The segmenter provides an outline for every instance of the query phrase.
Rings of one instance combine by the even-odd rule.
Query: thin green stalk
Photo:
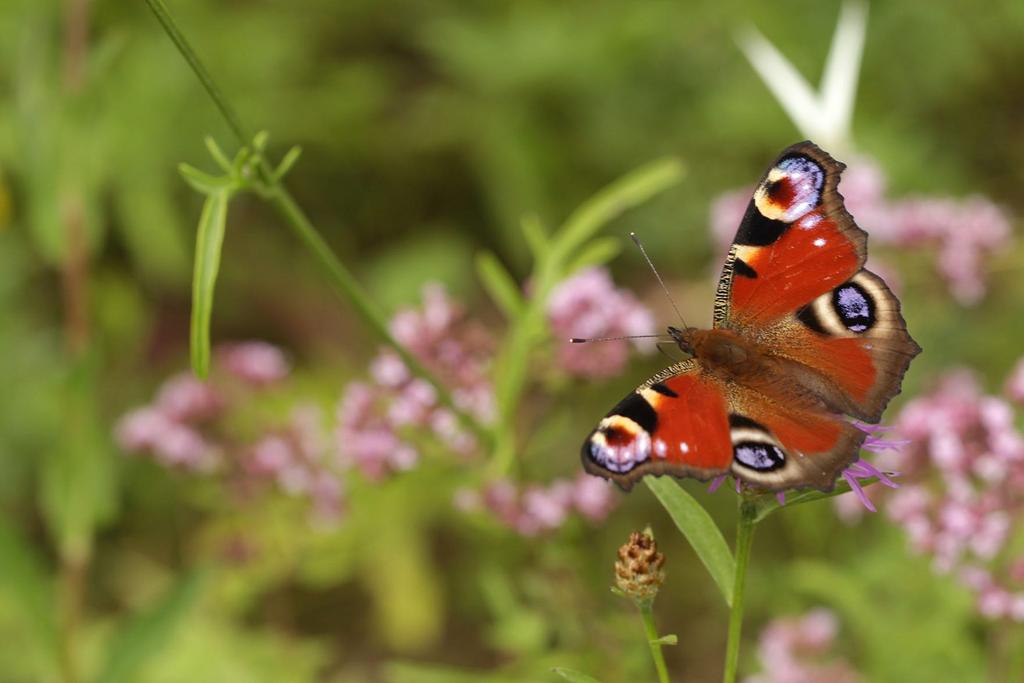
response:
[[[659,640],[659,636],[656,627],[653,614],[652,603],[648,601],[644,602],[638,602],[638,606],[640,610],[643,620],[648,643],[658,676],[659,683],[670,683],[668,671]]]
[[[319,232],[271,170],[265,159],[261,159],[259,170],[262,179],[269,191],[269,202],[312,255],[327,276],[335,291],[352,305],[357,313],[385,344],[393,348],[413,373],[430,383],[435,390],[439,403],[454,413],[464,427],[469,428],[487,448],[493,444],[493,434],[471,415],[457,407],[448,389],[392,336],[385,319],[374,306],[370,298],[347,267],[337,258]],[[162,0],[145,0],[167,34],[196,75],[242,146],[248,145],[251,139],[237,114],[226,99],[173,19]]]
[[[738,665],[743,616],[746,574],[752,545],[757,510],[754,504],[745,500],[740,500],[735,553],[736,564],[732,605],[730,613],[723,683],[735,683]]]
[[[247,135],[240,118],[223,95],[185,37],[178,28],[162,0],[145,0],[161,25],[180,53],[192,69],[214,102],[237,139],[240,145],[244,146],[250,143],[251,137]]]

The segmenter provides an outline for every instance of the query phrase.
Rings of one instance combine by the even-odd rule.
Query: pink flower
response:
[[[152,454],[157,461],[166,466],[195,471],[209,471],[216,466],[220,458],[219,450],[197,431],[186,424],[177,420],[158,409],[146,406],[132,411],[123,416],[115,426],[115,437],[121,448],[129,452],[147,452]]]
[[[486,510],[503,525],[525,536],[533,536],[559,529],[574,511],[591,522],[598,522],[606,518],[616,504],[616,497],[607,481],[582,473],[572,480],[558,479],[546,485],[532,484],[521,489],[509,480],[500,480],[489,484],[480,491],[464,489],[457,492],[453,501],[456,507],[465,512]]]
[[[774,619],[761,633],[758,651],[764,673],[745,678],[745,683],[856,683],[862,679],[845,661],[832,658],[830,662],[825,659],[833,645],[838,631],[838,625],[834,615],[830,611],[818,608],[800,617]]]
[[[960,370],[945,375],[933,391],[908,403],[897,419],[898,432],[909,441],[894,463],[914,483],[891,495],[887,508],[889,516],[904,527],[914,551],[931,555],[936,571],[955,574],[976,594],[979,612],[988,617],[1024,620],[1024,614],[1013,606],[1024,600],[1024,588],[1014,577],[1015,563],[1024,559],[1013,542],[1014,531],[1024,519],[1024,436],[1018,431],[1012,406],[999,397],[984,395],[972,373]]]
[[[608,377],[619,373],[628,361],[629,343],[623,340],[570,345],[567,341],[570,337],[590,338],[648,334],[654,330],[654,320],[651,312],[626,290],[616,288],[607,270],[603,268],[593,267],[581,271],[558,285],[552,292],[547,304],[548,319],[555,336],[562,341],[559,347],[559,365],[570,374],[585,377]]]
[[[335,435],[342,464],[362,471],[365,476],[377,480],[396,472],[413,468],[419,459],[419,450],[410,437],[431,435],[454,453],[468,457],[477,449],[476,439],[461,424],[454,413],[439,403],[436,389],[423,379],[414,376],[399,356],[388,348],[380,351],[370,365],[371,382],[353,382],[346,389],[338,408]],[[484,423],[493,421],[495,407],[492,388],[487,373],[490,364],[493,342],[486,329],[467,319],[462,309],[451,300],[439,284],[424,287],[422,308],[401,310],[391,321],[391,330],[397,340],[438,377],[444,380],[455,404]]]
[[[335,521],[344,509],[344,492],[341,480],[335,470],[334,444],[325,431],[320,410],[314,406],[300,406],[294,409],[286,425],[274,428],[248,443],[237,436],[229,418],[245,406],[252,393],[227,380],[229,376],[248,385],[265,386],[287,377],[288,367],[283,354],[275,347],[259,341],[219,347],[216,353],[219,361],[210,380],[202,381],[187,373],[176,374],[163,383],[152,402],[126,413],[115,425],[115,439],[126,452],[146,454],[165,467],[217,476],[237,501],[248,499],[253,493],[273,487],[286,495],[307,500],[313,517],[318,524]]]
[[[287,377],[290,372],[290,366],[283,353],[278,347],[262,341],[250,341],[221,345],[217,351],[217,361],[220,367],[239,380],[257,386],[262,386],[277,382]]]
[[[1020,358],[1006,383],[1006,393],[1016,403],[1024,405],[1024,358]]]
[[[315,521],[319,523],[334,523],[344,511],[344,493],[340,477],[333,469],[334,459],[331,442],[323,426],[323,416],[317,406],[307,405],[294,409],[286,426],[278,431],[266,434],[250,446],[242,456],[248,473],[254,480],[271,482],[286,495],[308,500]]]
[[[156,397],[156,405],[159,410],[172,419],[183,421],[202,421],[217,417],[223,408],[225,402],[219,391],[210,383],[198,379],[192,373],[188,372],[172,376],[163,383]]]

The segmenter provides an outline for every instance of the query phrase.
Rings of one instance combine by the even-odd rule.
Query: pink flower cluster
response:
[[[372,382],[353,382],[347,386],[338,408],[336,438],[343,463],[358,468],[370,479],[379,479],[390,473],[411,468],[418,461],[419,451],[402,433],[406,430],[417,429],[432,432],[449,450],[462,455],[470,455],[477,446],[474,437],[461,426],[453,413],[439,404],[434,387],[412,374],[404,362],[391,350],[382,350],[370,365]],[[437,377],[446,383],[457,406],[484,423],[492,421],[494,414],[493,392],[487,373],[494,342],[484,328],[467,320],[463,310],[452,301],[440,285],[428,285],[424,289],[422,310],[407,309],[398,313],[392,321],[391,330],[397,340]]]
[[[976,304],[985,294],[985,261],[993,254],[1007,247],[1012,238],[1011,224],[1006,214],[988,199],[978,196],[957,199],[945,197],[911,197],[895,201],[886,200],[886,176],[872,159],[861,157],[853,161],[843,175],[839,189],[850,212],[875,241],[910,248],[934,245],[937,249],[937,267],[955,298],[964,305]],[[750,190],[740,190],[723,194],[713,202],[711,208],[712,232],[720,245],[727,246],[731,241],[750,199]]]
[[[309,405],[296,408],[285,428],[265,435],[245,450],[241,460],[247,472],[254,481],[270,481],[287,495],[309,499],[315,520],[330,522],[338,519],[344,511],[344,494],[341,481],[333,467],[334,454],[327,431],[323,428],[323,416],[318,407]]]
[[[894,463],[913,483],[892,494],[887,507],[888,515],[904,527],[914,550],[932,555],[937,572],[954,572],[977,595],[979,610],[988,617],[1024,620],[1024,558],[1011,536],[1024,518],[1024,437],[1016,426],[1012,404],[1000,397],[982,394],[975,377],[969,371],[956,371],[944,377],[933,392],[909,402],[900,414],[896,427],[909,444],[897,454]]]
[[[560,343],[558,359],[560,367],[569,373],[577,376],[598,378],[612,376],[622,371],[628,359],[630,344],[624,340],[576,344],[568,344],[570,337],[587,338],[650,334],[656,330],[653,315],[627,290],[616,288],[608,271],[599,267],[591,267],[583,270],[562,282],[553,290],[547,303],[547,313],[550,326]],[[649,344],[640,348],[651,349]]]
[[[746,678],[744,683],[855,683],[863,679],[846,662],[827,656],[834,644],[838,630],[837,620],[830,611],[818,608],[800,617],[782,618],[771,621],[761,634],[758,651],[764,672]]]
[[[115,429],[115,439],[125,451],[136,453],[143,452],[151,454],[157,461],[166,466],[194,471],[210,471],[220,464],[222,456],[219,447],[201,432],[202,425],[222,415],[226,402],[222,392],[210,383],[199,380],[190,373],[180,373],[163,382],[153,403],[132,410],[119,420]]]
[[[616,498],[609,482],[581,472],[574,480],[559,479],[545,485],[534,484],[521,488],[511,481],[503,480],[487,485],[482,491],[462,490],[456,493],[455,506],[466,512],[486,510],[504,525],[524,536],[533,536],[559,528],[573,511],[594,523],[604,520],[617,503]]]
[[[305,408],[296,411],[285,428],[264,435],[250,446],[231,437],[225,424],[231,413],[244,405],[254,389],[262,389],[286,379],[290,372],[289,364],[280,349],[264,342],[254,341],[221,346],[216,349],[214,372],[210,381],[200,381],[190,373],[180,373],[165,381],[152,402],[126,413],[115,426],[115,439],[127,453],[148,454],[164,466],[200,473],[221,473],[235,491],[250,492],[261,483],[271,482],[287,494],[308,499],[318,520],[337,518],[343,507],[341,484],[330,466],[328,439],[315,409]]]

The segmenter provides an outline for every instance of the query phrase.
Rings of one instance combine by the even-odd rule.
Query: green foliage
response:
[[[98,683],[115,683],[136,680],[139,671],[147,661],[158,655],[172,637],[199,596],[203,578],[198,571],[181,576],[154,605],[123,625],[110,646],[101,672],[97,678]]]
[[[553,671],[564,679],[570,681],[570,683],[601,683],[598,679],[578,671],[559,667],[556,667]]]
[[[732,493],[693,498],[669,479],[650,482],[655,497],[631,494],[603,526],[574,520],[550,534],[524,539],[486,518],[451,509],[457,490],[506,475],[532,479],[576,474],[579,440],[603,411],[663,359],[639,362],[619,380],[582,383],[556,373],[543,303],[557,282],[587,265],[609,265],[619,282],[644,290],[650,273],[623,237],[639,232],[689,320],[707,322],[717,258],[707,228],[709,204],[721,191],[753,182],[767,157],[799,137],[731,40],[737,28],[752,22],[815,84],[836,16],[835,4],[806,2],[715,4],[644,2],[486,3],[304,0],[285,9],[270,4],[172,0],[179,27],[223,89],[214,105],[143,3],[0,2],[0,153],[0,397],[0,678],[13,681],[439,682],[581,680],[592,671],[604,682],[651,680],[650,659],[633,609],[607,592],[616,546],[631,529],[673,521],[683,535],[660,534],[670,567],[655,617],[680,643],[665,650],[670,669],[696,681],[718,679],[734,560],[718,529],[734,519]],[[440,280],[499,340],[494,368],[499,419],[493,426],[467,422],[489,446],[487,464],[425,448],[422,465],[385,483],[347,481],[348,515],[336,529],[318,527],[286,496],[249,499],[203,478],[123,457],[111,443],[117,418],[188,363],[205,375],[212,339],[269,338],[287,348],[298,370],[295,393],[238,419],[246,439],[279,429],[294,404],[312,397],[330,411],[343,385],[362,378],[377,343],[389,344],[388,313],[414,300],[426,280]],[[998,0],[979,13],[959,0],[872,5],[854,128],[860,149],[882,161],[894,193],[988,194],[1019,216],[1024,149],[1019,112],[1024,14],[1018,1]],[[869,681],[1000,680],[1000,663],[1018,641],[1009,627],[979,618],[967,593],[909,553],[883,516],[850,528],[835,519],[827,498],[848,491],[841,481],[834,493],[792,493],[781,509],[771,495],[754,499],[758,527],[740,672],[753,670],[756,629],[773,617],[824,603],[840,615],[844,654]],[[995,391],[1020,353],[1019,245],[996,260],[989,299],[966,312],[942,293],[929,255],[876,247],[871,252],[900,276],[905,315],[926,352],[908,373],[904,395],[913,396],[950,365],[972,364]],[[241,121],[256,123],[305,152],[253,138]],[[87,6],[84,51],[75,53],[73,8]],[[238,156],[201,143],[207,135],[230,141]],[[210,154],[214,174],[187,167],[174,170]],[[190,301],[189,266],[193,229],[196,247]],[[721,591],[702,590],[705,567]],[[216,106],[236,105],[226,124]],[[658,307],[660,294],[640,292],[645,302]]]
[[[705,509],[672,478],[647,475],[644,479],[645,485],[653,492],[672,519],[678,529],[686,538],[695,551],[721,592],[727,605],[733,605],[733,578],[736,570],[734,558],[717,525]]]

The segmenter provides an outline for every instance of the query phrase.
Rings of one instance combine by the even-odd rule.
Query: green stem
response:
[[[371,330],[398,354],[410,370],[433,386],[439,403],[456,415],[462,425],[471,431],[489,449],[493,443],[492,433],[471,415],[456,406],[448,389],[392,336],[386,320],[374,306],[370,298],[347,267],[334,254],[322,236],[285,188],[274,175],[265,159],[261,159],[259,168],[261,179],[269,189],[269,201],[288,226],[310,252],[329,280],[335,291],[348,301]],[[162,0],[145,0],[165,31],[194,72],[212,99],[241,145],[249,145],[251,139],[237,114],[223,95],[185,37],[178,28]]]
[[[659,683],[670,683],[667,667],[663,654],[660,643],[658,642],[659,638],[654,619],[652,605],[651,601],[637,602],[644,622],[645,632],[652,657],[658,676]]]
[[[185,37],[178,28],[162,0],[146,0],[149,7],[167,34],[200,81],[221,113],[230,128],[235,135],[240,145],[244,146],[249,144],[251,137],[247,135],[240,118],[223,95]]]
[[[745,581],[756,522],[755,520],[757,511],[755,503],[744,500],[740,501],[735,554],[736,563],[732,604],[730,613],[723,683],[734,683],[736,679],[743,619]]]

